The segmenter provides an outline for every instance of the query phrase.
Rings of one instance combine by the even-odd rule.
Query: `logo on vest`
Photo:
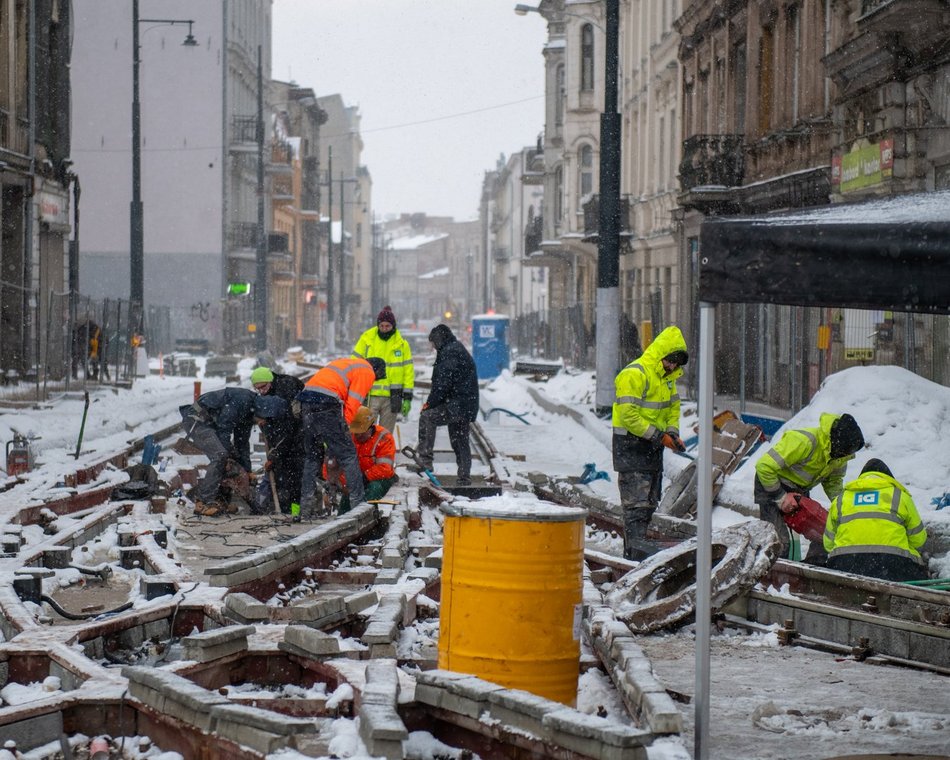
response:
[[[877,491],[856,492],[854,499],[854,503],[857,505],[876,505],[879,501],[879,495]]]

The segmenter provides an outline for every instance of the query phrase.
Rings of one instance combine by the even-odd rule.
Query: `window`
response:
[[[555,231],[560,230],[563,213],[563,170],[560,166],[556,168],[554,176],[554,221],[554,227]]]
[[[732,85],[734,89],[733,98],[735,133],[742,134],[745,129],[746,85],[747,70],[746,57],[746,45],[744,41],[734,45],[734,51],[732,65],[733,70]]]
[[[579,195],[578,204],[582,203],[582,199],[593,191],[593,167],[594,163],[592,146],[584,144],[580,149],[578,153],[579,177],[578,185],[579,191]]]
[[[594,33],[592,24],[584,24],[581,29],[581,83],[580,87],[581,91],[592,91],[594,88]]]
[[[774,70],[773,66],[774,54],[774,33],[772,27],[764,27],[759,47],[759,95],[758,130],[759,134],[764,134],[768,132],[772,123],[772,107],[774,92]]]
[[[355,232],[356,242],[356,247],[361,249],[362,245],[362,223],[357,223]]]
[[[800,18],[799,9],[795,6],[791,6],[786,10],[787,24],[787,32],[786,36],[788,48],[786,58],[788,69],[787,81],[791,87],[791,118],[793,123],[797,122],[799,117],[800,55],[801,42],[800,29]]]
[[[559,126],[563,125],[564,119],[565,93],[565,68],[563,63],[557,66],[555,76],[555,124]]]

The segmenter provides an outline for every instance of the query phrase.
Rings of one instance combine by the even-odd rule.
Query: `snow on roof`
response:
[[[950,189],[932,192],[909,194],[854,203],[844,203],[784,213],[754,217],[733,217],[729,221],[746,221],[774,225],[807,223],[838,224],[872,223],[888,225],[906,223],[950,222]]]
[[[450,271],[449,267],[443,267],[423,274],[418,277],[418,279],[434,279],[432,278],[447,276]]]
[[[435,233],[437,234],[408,236],[394,239],[391,244],[392,249],[397,251],[404,250],[402,251],[414,250],[433,242],[450,237],[448,233]]]

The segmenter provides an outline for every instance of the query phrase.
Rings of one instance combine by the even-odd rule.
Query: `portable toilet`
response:
[[[503,370],[508,368],[510,360],[509,333],[509,325],[510,321],[509,316],[494,314],[472,316],[472,352],[479,379],[492,379],[500,375]]]

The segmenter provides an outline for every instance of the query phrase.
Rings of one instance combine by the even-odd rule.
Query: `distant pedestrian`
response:
[[[323,510],[319,503],[317,480],[323,468],[324,452],[338,461],[350,485],[351,502],[358,505],[364,500],[363,485],[354,444],[348,428],[360,406],[364,404],[375,381],[385,376],[386,365],[384,360],[374,357],[368,360],[349,358],[336,359],[318,371],[310,378],[297,398],[301,406],[302,431],[305,457],[301,489],[301,514],[308,518]]]
[[[470,424],[477,419],[479,407],[479,389],[475,364],[468,350],[457,339],[448,325],[440,324],[431,329],[428,337],[436,352],[429,395],[422,408],[419,419],[418,442],[416,451],[419,460],[428,470],[432,470],[435,440],[438,427],[447,425],[450,443],[456,458],[458,485],[471,485],[471,475]]]
[[[773,524],[780,538],[779,557],[788,558],[791,541],[791,536],[782,516],[781,503],[786,493],[797,493],[809,496],[811,490],[820,484],[829,499],[834,499],[842,493],[847,464],[865,444],[862,430],[852,415],[821,413],[818,427],[786,430],[777,442],[757,460],[753,497],[760,510],[761,519]],[[809,548],[809,561],[822,563],[823,548],[815,541]]]
[[[100,370],[105,378],[109,378],[107,365],[103,361],[107,347],[105,337],[99,325],[88,317],[74,327],[72,339],[72,375],[73,379],[78,379],[78,368],[83,366],[85,378],[100,380]]]
[[[664,447],[677,451],[686,451],[679,433],[680,399],[676,383],[689,359],[685,341],[679,328],[671,326],[664,329],[638,358],[622,369],[615,379],[616,396],[612,408],[612,448],[614,469],[618,472],[618,482],[624,525],[624,556],[628,559],[643,559],[656,549],[645,541],[649,523],[659,503],[662,485]]]
[[[364,331],[354,346],[352,356],[366,359],[377,357],[386,361],[386,376],[374,383],[367,406],[376,412],[380,424],[388,430],[394,430],[398,414],[409,416],[414,385],[414,368],[410,346],[396,327],[396,318],[391,307],[387,305],[377,315],[376,326]]]
[[[895,479],[887,465],[879,459],[871,459],[865,465],[859,477],[845,485],[842,493],[833,500],[829,509],[823,544],[828,554],[827,566],[833,569],[893,581],[924,580],[928,578],[927,567],[919,552],[927,538],[927,533],[911,496],[905,487]]]
[[[246,473],[251,473],[250,448],[250,436],[255,418],[269,418],[282,410],[271,404],[261,403],[264,399],[247,389],[234,386],[202,394],[195,403],[181,406],[182,428],[188,439],[208,457],[209,464],[204,477],[200,479],[191,494],[197,515],[214,516],[237,510],[224,502],[219,492],[223,479],[233,474],[234,466],[229,473],[229,462]]]

